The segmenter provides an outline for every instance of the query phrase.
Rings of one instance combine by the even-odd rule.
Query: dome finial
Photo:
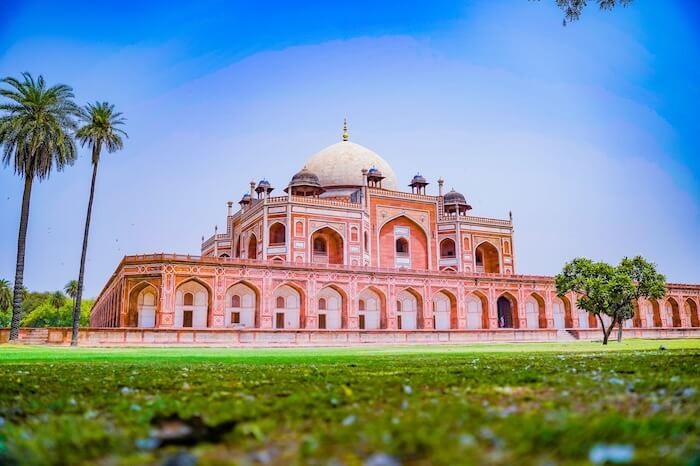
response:
[[[344,118],[343,130],[343,134],[342,137],[343,141],[348,141],[349,137],[347,127],[347,118]]]

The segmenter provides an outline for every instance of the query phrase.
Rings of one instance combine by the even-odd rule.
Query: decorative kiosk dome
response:
[[[385,189],[396,190],[397,185],[395,173],[391,167],[383,158],[373,151],[361,145],[348,141],[347,127],[344,126],[343,141],[332,145],[325,148],[308,159],[305,165],[307,169],[317,175],[322,188],[358,187],[363,185],[363,170],[368,170],[373,167],[381,171],[384,177],[382,184]]]
[[[467,211],[473,208],[468,204],[464,195],[458,192],[453,189],[444,196],[444,209],[445,213],[452,214],[466,214]]]
[[[293,176],[288,186],[284,191],[292,195],[307,196],[317,196],[325,191],[320,182],[318,176],[305,167]]]

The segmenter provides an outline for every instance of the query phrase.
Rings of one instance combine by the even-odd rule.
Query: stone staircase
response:
[[[21,337],[21,342],[25,344],[34,345],[43,345],[48,344],[49,332],[48,328],[37,328],[35,329],[26,329],[25,333]]]
[[[560,341],[574,341],[578,340],[578,336],[576,332],[571,330],[558,330],[557,333],[557,340]]]

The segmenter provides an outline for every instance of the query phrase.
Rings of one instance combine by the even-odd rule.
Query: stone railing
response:
[[[385,196],[389,197],[405,199],[416,200],[427,202],[436,202],[440,198],[436,196],[420,194],[389,190],[385,189],[372,188],[368,188],[369,193],[373,195]]]
[[[506,220],[475,216],[455,215],[440,214],[438,221],[441,222],[458,222],[489,226],[512,227],[512,220]]]

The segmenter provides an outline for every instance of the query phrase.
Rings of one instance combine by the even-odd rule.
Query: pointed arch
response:
[[[401,329],[411,330],[424,328],[424,304],[422,295],[412,287],[407,287],[400,290],[397,294],[397,302],[401,304],[397,308],[397,326]]]
[[[250,282],[246,280],[239,280],[228,287],[225,294],[225,326],[231,326],[251,328],[260,328],[260,290]]]
[[[682,327],[682,322],[681,318],[679,304],[674,297],[667,298],[667,303],[670,308],[671,322],[673,327]]]
[[[690,297],[686,299],[685,304],[686,312],[689,318],[688,319],[691,327],[700,327],[700,317],[698,314],[698,304]]]
[[[467,329],[486,329],[490,328],[488,308],[489,310],[489,303],[486,294],[478,290],[474,290],[466,296],[465,302],[467,318]]]
[[[650,327],[663,327],[663,322],[661,316],[660,307],[659,303],[656,299],[650,298],[647,301],[647,325]]]
[[[475,259],[476,272],[493,273],[500,273],[500,253],[496,247],[491,242],[484,240],[476,246],[474,254]]]
[[[212,289],[207,283],[197,277],[190,277],[178,284],[175,290],[175,319],[174,326],[178,328],[192,327],[193,328],[204,328],[212,326],[213,322],[212,313]],[[185,303],[185,295],[192,295],[192,304]]]
[[[248,241],[247,256],[248,259],[257,259],[257,249],[258,243],[257,238],[255,234],[251,234]]]
[[[318,297],[318,304],[323,299],[325,302],[325,309],[322,309],[326,315],[326,328],[331,329],[348,329],[348,298],[347,294],[343,288],[335,284],[328,284],[319,290]],[[319,315],[321,310],[319,304]],[[333,292],[328,292],[329,289]]]
[[[457,300],[455,295],[450,291],[446,289],[442,289],[433,295],[433,301],[434,323],[435,329],[441,330],[454,329],[459,328],[457,310]]]
[[[234,257],[240,259],[241,257],[241,235],[238,235],[237,239],[236,240],[235,254]]]
[[[543,297],[534,291],[527,298],[525,304],[526,322],[527,328],[547,328],[547,322],[545,310],[545,302]]]
[[[288,328],[293,329],[306,328],[306,295],[303,288],[296,283],[291,281],[287,281],[278,285],[272,292],[272,302],[274,306],[273,328],[284,329]],[[279,307],[280,297],[283,301],[284,307]]]
[[[311,246],[311,262],[322,264],[345,264],[345,241],[343,235],[335,229],[328,226],[323,226],[311,232],[309,238],[309,243]]]
[[[377,255],[380,267],[407,268],[425,270],[429,269],[429,236],[425,229],[414,220],[403,214],[385,220],[378,228],[378,233],[379,250]]]
[[[455,241],[451,238],[444,238],[440,243],[440,259],[451,259],[456,257],[456,248]]]
[[[358,313],[360,321],[360,324],[364,323],[364,329],[387,329],[388,327],[386,296],[382,290],[374,286],[368,286],[361,291],[358,299],[364,302],[364,309],[359,309]],[[363,329],[363,325],[360,325],[360,329]]]
[[[275,221],[269,225],[269,241],[271,246],[278,246],[282,245],[286,243],[286,228],[285,224],[279,221]]]
[[[503,292],[497,299],[498,328],[519,328],[518,307],[517,299],[510,292]]]
[[[145,280],[138,283],[130,289],[129,296],[126,323],[126,327],[135,327],[152,328],[158,325],[159,290],[151,283]]]

